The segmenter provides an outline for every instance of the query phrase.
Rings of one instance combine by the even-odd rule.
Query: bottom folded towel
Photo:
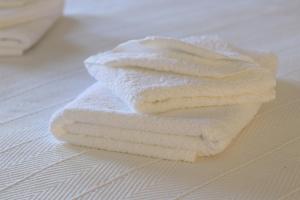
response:
[[[187,161],[194,162],[198,156],[210,156],[222,152],[246,125],[254,118],[260,107],[261,103],[205,107],[193,109],[178,110],[152,115],[137,113],[129,107],[111,92],[102,86],[101,83],[96,83],[73,101],[56,113],[52,119],[51,130],[57,138],[74,144],[101,149],[135,154],[166,159]]]

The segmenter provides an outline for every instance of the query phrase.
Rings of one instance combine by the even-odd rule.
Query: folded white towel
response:
[[[137,113],[129,107],[109,90],[103,87],[100,83],[96,83],[76,99],[54,115],[51,125],[51,130],[57,138],[74,144],[114,151],[124,152],[161,158],[174,160],[195,161],[198,156],[207,156],[216,154],[222,151],[229,145],[232,140],[252,119],[259,109],[260,104],[246,104],[226,106],[221,106],[181,110],[172,111],[156,115],[150,115]]]
[[[263,102],[273,99],[275,95],[274,87],[276,83],[274,75],[276,70],[277,61],[276,56],[270,53],[241,50],[226,43],[216,37],[196,37],[181,40],[161,37],[152,37],[141,40],[134,40],[120,45],[111,51],[91,57],[85,62],[90,74],[99,81],[92,86],[76,99],[58,112],[52,118],[51,129],[57,138],[74,144],[103,149],[175,160],[195,161],[198,156],[207,156],[214,155],[224,150],[236,136],[254,117]]]
[[[23,6],[37,0],[0,0],[0,8],[7,8],[16,7]]]
[[[276,83],[274,76],[276,69],[276,56],[270,53],[245,51],[246,50],[240,50],[215,37],[196,37],[179,40],[169,38],[157,37],[151,37],[146,39],[131,41],[120,45],[114,50],[93,56],[87,59],[85,63],[90,74],[121,98],[127,105],[140,112],[155,113],[181,108],[190,108],[202,106],[223,105],[245,103],[259,103],[269,101],[275,97],[274,87]]]
[[[50,7],[46,14],[48,14],[47,17],[43,17],[34,19],[27,22],[22,23],[0,29],[0,56],[11,56],[22,55],[24,51],[31,47],[43,36],[62,14],[63,10],[63,4],[64,6],[63,0],[59,0],[61,2],[54,7]],[[0,12],[0,17],[1,15],[2,9]],[[53,0],[57,2],[57,0]],[[51,12],[49,11],[51,8]]]
[[[137,66],[143,68],[161,71],[172,72],[187,75],[203,77],[211,77],[220,78],[244,72],[250,69],[253,70],[261,71],[261,68],[255,59],[251,58],[251,53],[245,54],[247,53],[241,54],[219,38],[215,36],[203,36],[199,37],[192,37],[181,39],[176,39],[165,37],[146,37],[145,39],[128,41],[118,46],[111,51],[105,52],[89,58],[86,63],[90,65],[103,65],[117,67],[128,67]]]
[[[53,14],[56,10],[60,10],[63,6],[64,2],[63,0],[35,0],[35,1],[27,3],[26,5],[26,2],[23,6],[7,8],[1,8],[0,11],[0,29],[1,29],[14,26],[18,24],[25,23],[38,19],[45,18],[43,17],[53,16]]]
[[[24,51],[28,49],[38,41],[56,21],[59,17],[61,15],[56,15],[58,16],[50,16],[47,18],[45,18],[33,21],[29,23],[21,24],[15,27],[8,28],[4,30],[0,30],[0,55],[3,56],[9,56],[22,55]]]

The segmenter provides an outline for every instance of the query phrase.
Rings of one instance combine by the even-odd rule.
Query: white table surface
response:
[[[23,57],[11,58],[0,58],[0,200],[17,199],[154,199],[257,200],[300,200],[300,26],[300,1],[295,0],[251,1],[230,0],[226,1],[194,0],[71,0],[67,2],[65,15],[41,41]],[[107,50],[124,41],[149,35],[185,36],[199,34],[217,34],[234,43],[245,47],[270,49],[278,53],[280,60],[278,75],[277,99],[263,106],[258,115],[253,121],[224,153],[212,158],[201,158],[194,164],[161,160],[125,154],[82,148],[63,144],[52,137],[48,130],[48,121],[52,113],[69,101],[95,81],[87,75],[82,63],[85,58],[99,51]]]

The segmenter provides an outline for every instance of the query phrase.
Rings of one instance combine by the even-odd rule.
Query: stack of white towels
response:
[[[238,134],[254,117],[262,104],[275,98],[276,73],[277,59],[275,55],[269,52],[245,50],[237,48],[215,36],[190,37],[181,39],[153,36],[138,40],[132,40],[122,44],[110,51],[98,54],[87,59],[85,63],[90,74],[97,79],[97,83],[90,87],[72,102],[67,105],[52,117],[51,130],[57,138],[74,144],[102,149],[174,160],[195,161],[198,156],[210,156],[222,152]]]
[[[0,56],[13,56],[22,55],[24,51],[28,49],[36,43],[47,31],[62,14],[64,5],[64,0],[0,0]]]

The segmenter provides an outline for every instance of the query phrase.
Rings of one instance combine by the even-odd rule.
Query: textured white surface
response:
[[[43,41],[22,58],[0,58],[0,199],[188,199],[199,199],[216,200],[223,199],[255,200],[259,199],[270,200],[278,199],[295,200],[300,199],[300,77],[299,57],[300,51],[299,1],[290,0],[256,1],[240,1],[234,0],[213,2],[208,0],[194,0],[182,1],[176,0],[150,1],[112,0],[108,1],[86,0],[70,0],[67,5],[67,16],[59,22],[55,28],[47,34]],[[271,49],[278,53],[280,61],[278,77],[278,96],[275,102],[264,105],[255,120],[244,130],[242,134],[227,151],[216,157],[205,159],[200,159],[194,164],[159,160],[110,152],[92,150],[64,145],[54,139],[47,131],[48,119],[54,111],[72,99],[94,81],[84,71],[82,61],[93,53],[110,49],[119,43],[134,38],[139,38],[149,35],[160,35],[181,36],[216,33],[238,45]]]

